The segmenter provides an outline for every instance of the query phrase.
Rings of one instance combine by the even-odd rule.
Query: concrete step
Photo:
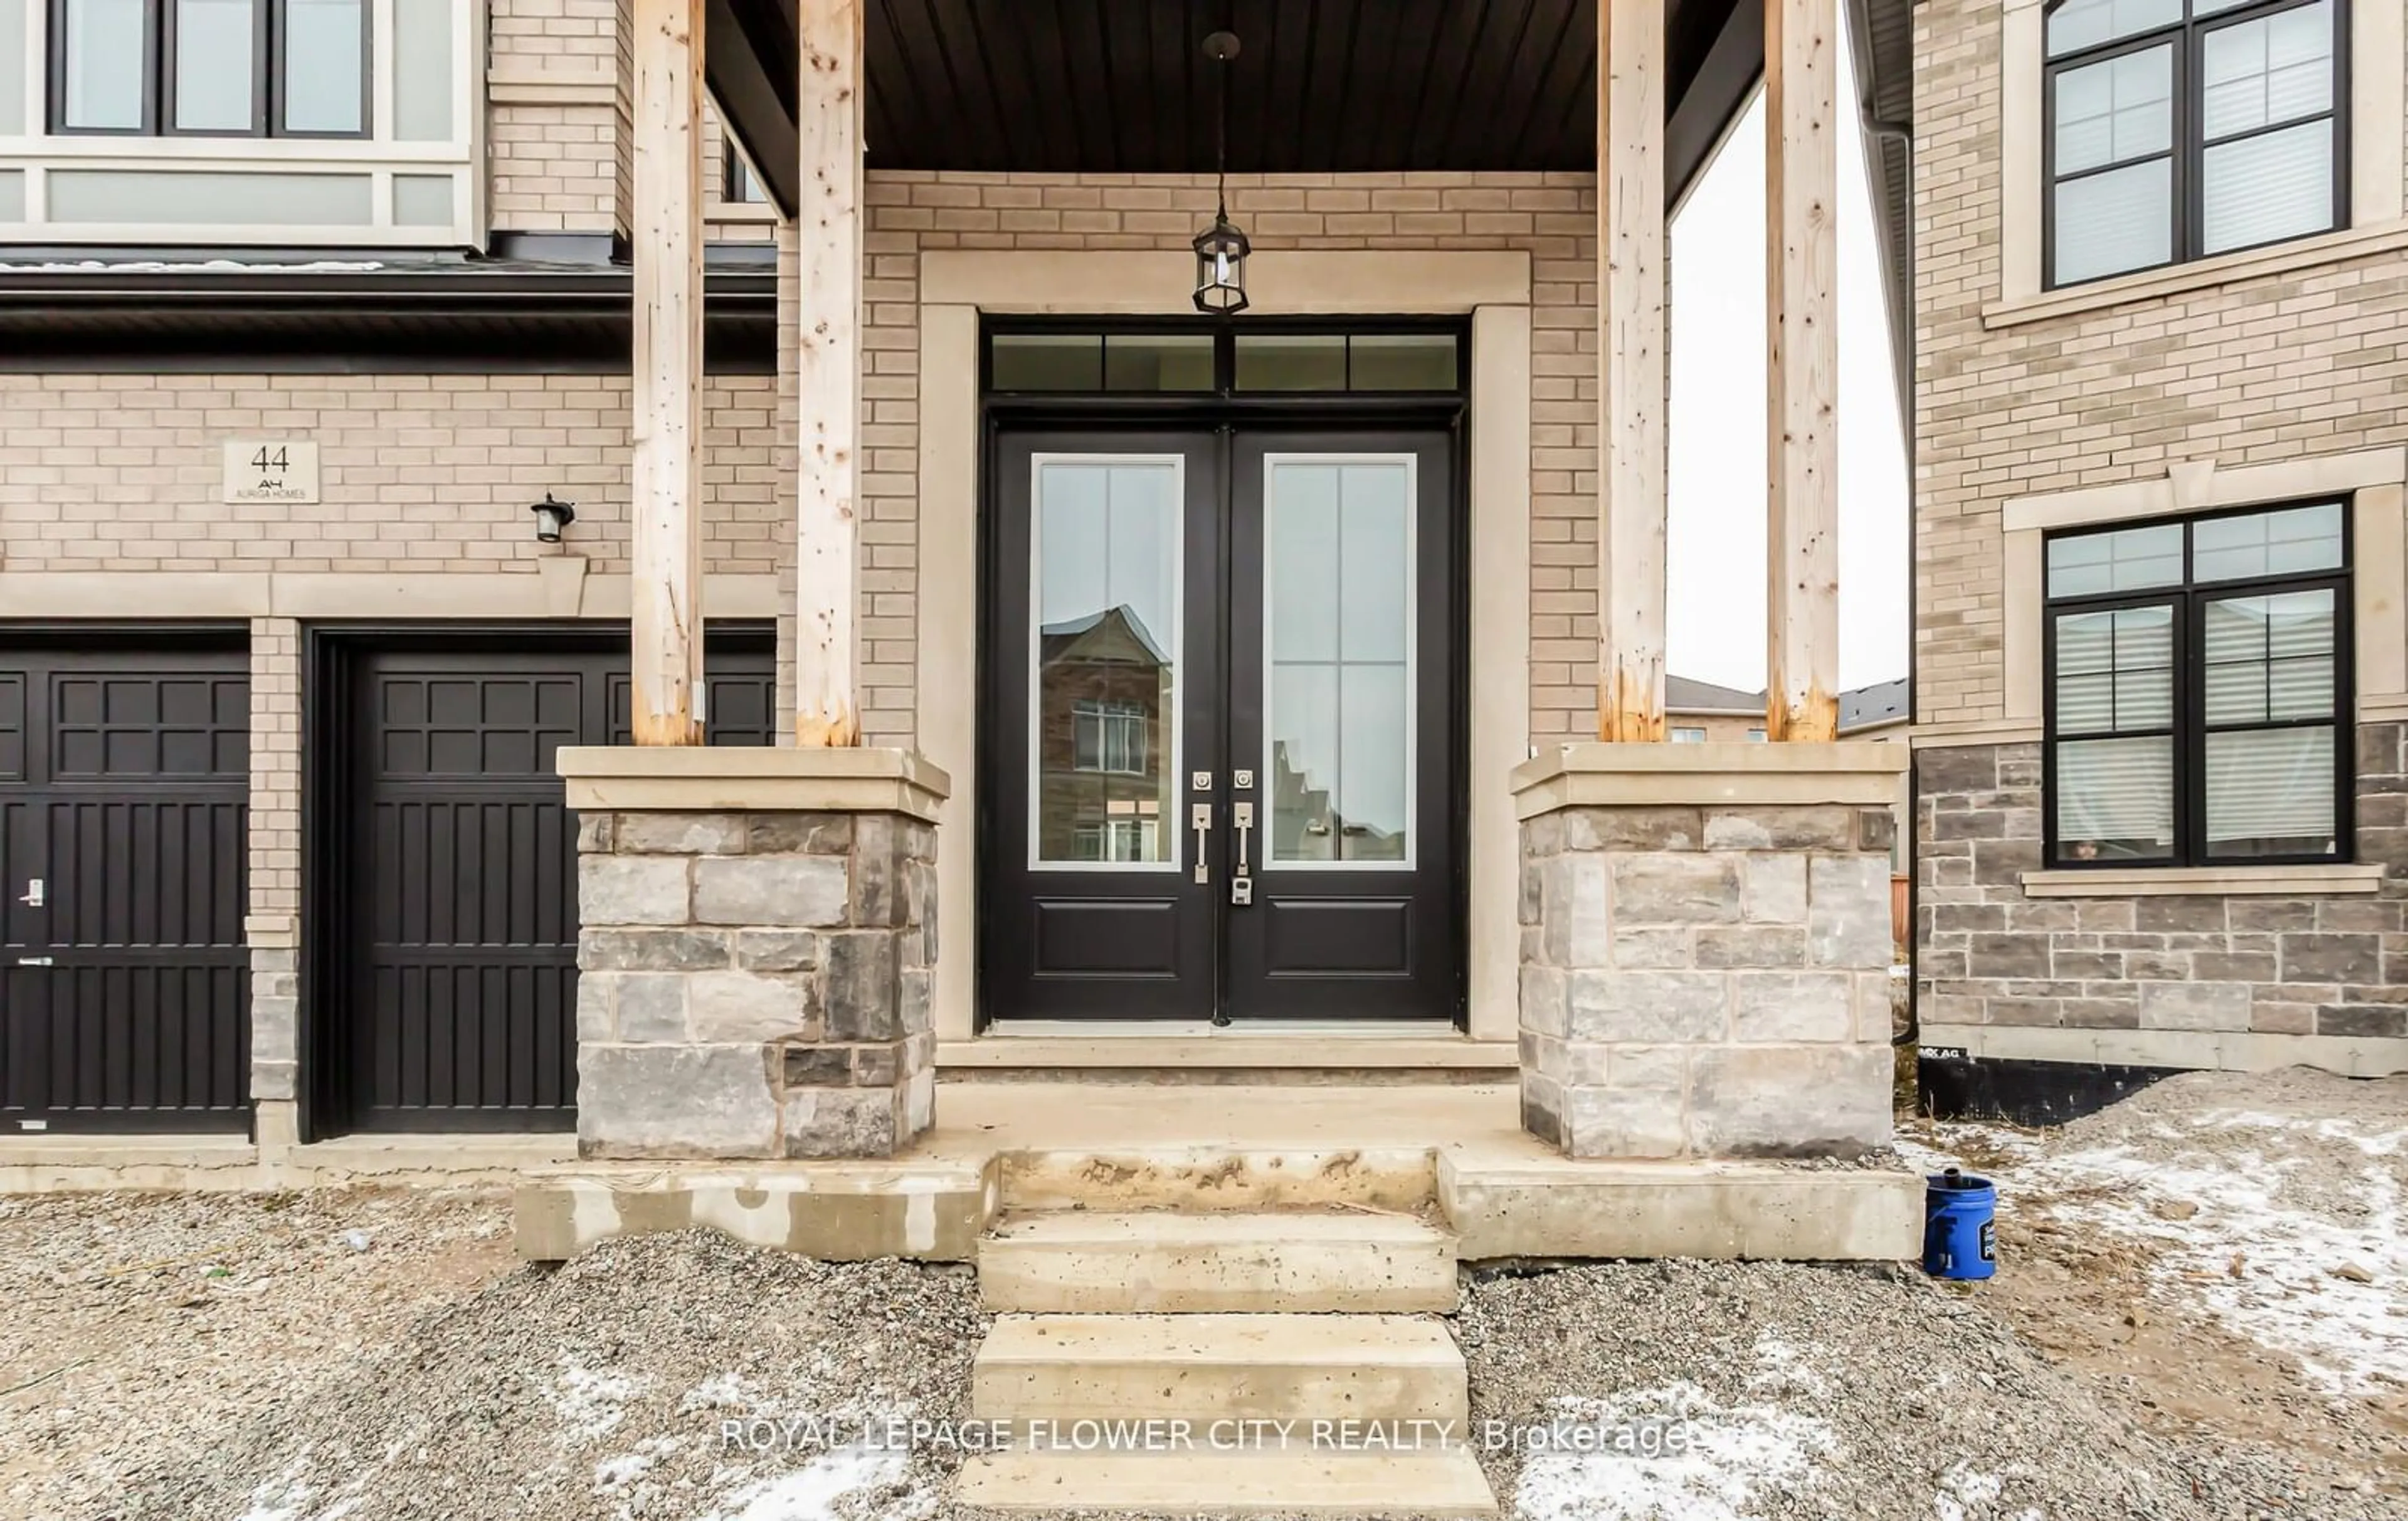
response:
[[[1010,1315],[997,1319],[977,1355],[973,1371],[973,1413],[979,1420],[1190,1418],[1202,1429],[1215,1419],[1264,1418],[1299,1421],[1449,1422],[1459,1432],[1468,1421],[1467,1365],[1446,1327],[1437,1321],[1401,1315],[1207,1314],[1179,1315]]]
[[[1148,1514],[1296,1514],[1331,1516],[1488,1517],[1498,1514],[1497,1501],[1476,1460],[1461,1447],[1399,1452],[1264,1452],[1234,1456],[1212,1452],[1088,1454],[1019,1450],[974,1458],[961,1470],[956,1494],[961,1504],[1004,1512],[1089,1513],[1140,1512]]]
[[[1257,1212],[1358,1208],[1412,1213],[1434,1207],[1437,1198],[1435,1159],[1429,1145],[1345,1146],[1240,1146],[1218,1142],[1185,1146],[1113,1146],[1022,1151],[1002,1157],[1001,1203],[1006,1210],[1024,1212],[1080,1209],[1109,1211]]]
[[[980,1243],[979,1273],[984,1303],[990,1310],[1063,1313],[1452,1313],[1458,1303],[1454,1237],[1416,1217],[1373,1213],[1121,1213],[1076,1212],[1007,1215]]]

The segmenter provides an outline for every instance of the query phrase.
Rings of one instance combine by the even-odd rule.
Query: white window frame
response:
[[[489,190],[484,173],[486,94],[480,64],[486,54],[486,6],[457,5],[452,44],[452,132],[446,141],[394,141],[394,7],[407,0],[369,0],[371,72],[368,135],[353,138],[48,134],[50,0],[23,0],[23,121],[0,124],[0,172],[22,172],[23,220],[0,223],[0,243],[137,245],[153,244],[265,245],[278,247],[477,247],[484,243]],[[365,224],[78,223],[50,220],[49,178],[52,173],[110,169],[153,173],[224,173],[368,178],[370,220]],[[443,226],[397,225],[394,181],[416,177],[451,179],[452,220]]]
[[[1994,327],[2084,312],[2395,247],[2408,248],[2408,205],[2403,205],[2403,181],[2408,179],[2408,25],[2400,5],[2361,0],[2345,7],[2348,88],[2349,202],[2343,230],[2090,281],[2053,291],[2043,291],[2045,23],[2048,0],[2003,0],[2000,18],[1999,282],[1996,301],[1983,312],[1985,324]]]

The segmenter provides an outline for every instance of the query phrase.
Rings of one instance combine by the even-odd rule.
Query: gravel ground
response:
[[[2408,1087],[2292,1075],[2177,1079],[2058,1133],[1922,1125],[1900,1141],[1918,1164],[1956,1157],[2001,1178],[2001,1276],[1986,1285],[1935,1284],[1915,1272],[1729,1263],[1603,1264],[1471,1281],[1455,1328],[1471,1366],[1475,1421],[1517,1430],[1565,1421],[1605,1432],[1675,1420],[1688,1448],[1651,1457],[1502,1446],[1482,1454],[1510,1518],[1564,1521],[2408,1521],[2408,1373],[2396,1204]],[[724,1421],[831,1416],[850,1438],[867,1417],[966,1418],[969,1360],[986,1326],[968,1270],[889,1263],[826,1265],[752,1250],[707,1232],[612,1241],[563,1269],[524,1268],[509,1256],[506,1201],[490,1194],[364,1191],[263,1198],[123,1196],[0,1200],[0,1264],[16,1292],[0,1299],[0,1517],[84,1521],[982,1521],[947,1499],[959,1455],[939,1446],[866,1453],[803,1428],[731,1449]]]

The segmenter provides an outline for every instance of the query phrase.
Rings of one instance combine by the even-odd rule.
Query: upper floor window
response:
[[[367,0],[50,0],[50,122],[60,133],[318,137],[366,136],[369,93]]]
[[[2060,286],[2334,230],[2345,218],[2344,0],[2055,0],[2046,17],[2047,285]]]
[[[1701,726],[1673,726],[1670,732],[1670,741],[1679,743],[1704,743],[1707,739],[1707,730]]]
[[[1142,706],[1128,702],[1082,700],[1074,704],[1073,720],[1074,769],[1129,775],[1144,775],[1147,771],[1147,711]]]
[[[2344,504],[2327,502],[2054,537],[2047,541],[2047,835],[2052,864],[2191,865],[2329,861],[2346,856],[2349,830],[2348,545]]]

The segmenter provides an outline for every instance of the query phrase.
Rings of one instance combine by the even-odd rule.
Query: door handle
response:
[[[26,956],[19,958],[18,966],[27,968],[46,968],[54,965],[52,956]]]
[[[1191,804],[1191,821],[1195,835],[1195,860],[1193,881],[1197,883],[1210,882],[1208,859],[1209,835],[1212,826],[1212,805],[1207,801]]]
[[[1252,802],[1240,802],[1233,803],[1233,822],[1238,837],[1238,850],[1235,873],[1240,879],[1250,876],[1250,836],[1254,825],[1254,806]]]
[[[46,906],[46,884],[44,879],[31,879],[26,892],[17,900],[25,906],[37,909]]]

